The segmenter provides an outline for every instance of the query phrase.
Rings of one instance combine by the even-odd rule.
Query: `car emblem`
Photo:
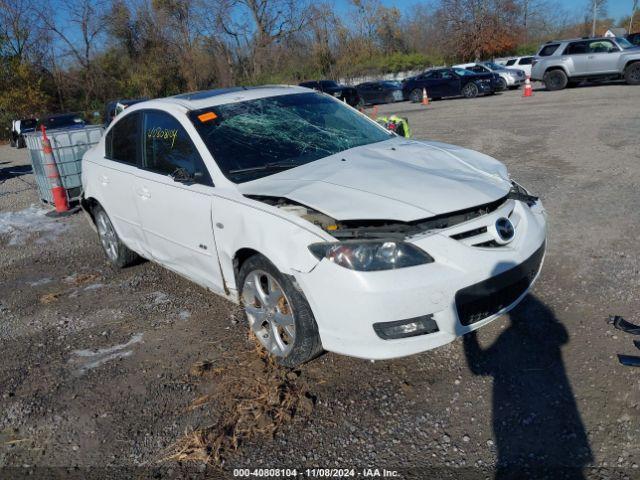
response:
[[[495,228],[497,235],[499,243],[507,243],[513,239],[515,232],[514,226],[508,218],[502,217],[495,222]]]

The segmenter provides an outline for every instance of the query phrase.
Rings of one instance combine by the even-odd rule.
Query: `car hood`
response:
[[[350,220],[383,219],[409,222],[489,203],[505,196],[512,187],[503,164],[483,154],[456,146],[434,142],[422,142],[395,138],[384,142],[354,148],[292,169],[238,185],[239,190],[245,195],[256,195],[285,198],[307,206],[338,220]]]

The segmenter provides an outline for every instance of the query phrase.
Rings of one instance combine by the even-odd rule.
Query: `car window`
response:
[[[631,48],[635,45],[636,46],[640,46],[640,34],[634,34],[627,37],[629,38],[624,41],[627,43],[623,44],[621,42],[621,46],[626,49],[627,48]],[[624,45],[629,44],[629,47]],[[618,39],[618,40],[620,44],[620,39]]]
[[[588,49],[588,43],[590,42],[584,41],[580,41],[576,42],[571,42],[565,49],[563,55],[581,54],[586,54]]]
[[[489,72],[487,71],[489,70],[484,67],[479,65],[475,65],[473,66],[467,67],[467,71],[468,70],[478,73],[484,73]]]
[[[544,57],[545,56],[550,56],[554,54],[560,45],[556,43],[557,44],[550,44],[546,45],[539,51],[538,56]]]
[[[533,57],[524,57],[526,58],[521,58],[518,63],[520,65],[531,65],[533,60]]]
[[[445,71],[441,71],[440,74],[442,79],[450,79],[454,78],[454,77],[453,73],[447,70],[443,70]],[[463,71],[465,70],[463,69],[458,69]]]
[[[589,43],[588,49],[588,53],[607,53],[614,52],[619,50],[611,41],[607,40],[600,40],[596,41],[593,41]]]
[[[435,71],[431,71],[423,74],[420,78],[423,79],[437,79],[441,78],[440,72]]]
[[[241,183],[290,169],[349,149],[390,139],[393,135],[337,100],[317,93],[290,94],[219,105],[189,113],[189,117],[223,173],[233,182]]]
[[[212,184],[207,169],[189,135],[176,118],[166,112],[150,110],[143,113],[143,163],[145,168],[161,174],[172,175],[179,169],[183,169],[196,179],[196,183]]]
[[[508,66],[514,65],[517,59],[511,59],[507,61],[506,64]]]
[[[110,129],[105,138],[105,154],[106,158],[129,164],[137,164],[138,141],[139,135],[139,124],[138,126],[139,113],[135,112],[119,119],[117,123]]]

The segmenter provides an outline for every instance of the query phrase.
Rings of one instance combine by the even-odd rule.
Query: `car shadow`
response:
[[[492,421],[497,453],[495,479],[550,478],[585,479],[583,469],[594,459],[587,436],[563,362],[561,347],[569,342],[569,335],[566,329],[558,320],[551,309],[533,295],[529,295],[510,314],[510,324],[492,345],[484,348],[479,344],[475,331],[463,337],[464,350],[469,368],[476,375],[493,376]]]
[[[21,165],[17,166],[11,166],[0,168],[0,181],[4,181],[13,178],[33,173],[31,165]]]

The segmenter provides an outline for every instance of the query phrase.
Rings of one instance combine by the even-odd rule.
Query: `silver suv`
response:
[[[533,63],[531,79],[543,81],[548,90],[559,90],[569,86],[573,86],[585,80],[596,80],[624,78],[628,84],[640,85],[640,48],[636,47],[624,38],[614,37],[602,37],[598,38],[585,38],[548,42],[542,46]]]

